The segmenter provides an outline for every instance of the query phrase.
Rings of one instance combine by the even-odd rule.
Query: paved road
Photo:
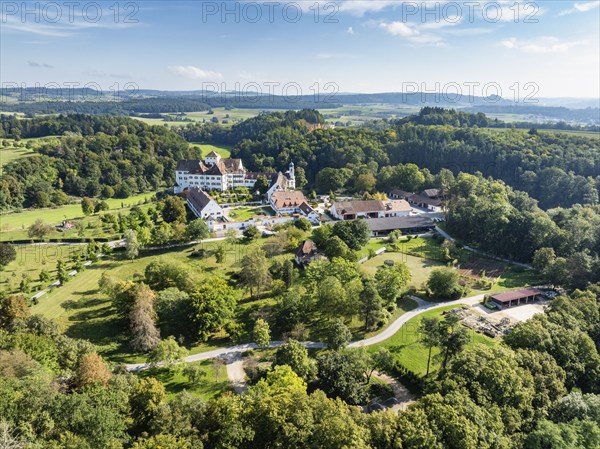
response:
[[[479,303],[483,299],[484,294],[478,295],[453,301],[438,303],[432,303],[421,300],[418,301],[419,305],[417,308],[402,315],[383,331],[373,337],[353,342],[348,346],[353,347],[370,346],[381,342],[393,336],[408,320],[425,312],[426,311],[451,305],[465,304],[472,305]],[[255,343],[247,343],[225,348],[221,348],[197,354],[191,355],[183,359],[183,363],[188,363],[216,358],[224,358],[228,363],[232,363],[237,360],[236,356],[253,349],[259,348]],[[146,363],[138,363],[125,365],[128,371],[136,371],[148,369],[150,365]],[[325,348],[326,344],[322,342],[302,342],[308,348]],[[281,341],[272,341],[268,347],[275,348],[280,346],[285,342]]]

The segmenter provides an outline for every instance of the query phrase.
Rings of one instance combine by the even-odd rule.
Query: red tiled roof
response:
[[[306,201],[306,200],[302,192],[298,191],[278,191],[273,193],[271,199],[276,209],[286,208],[293,207],[297,207]]]
[[[305,240],[296,251],[296,255],[300,257],[307,255],[309,255],[312,253],[317,251],[317,247],[316,246],[312,240]]]

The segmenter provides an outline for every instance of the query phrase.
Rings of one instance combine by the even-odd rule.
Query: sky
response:
[[[519,101],[533,97],[600,98],[600,0],[528,2],[524,0],[462,1],[341,0],[337,1],[198,1],[16,2],[2,0],[0,24],[0,79],[2,86],[50,87],[89,86],[112,92],[137,89],[184,90],[244,90],[293,96],[297,94],[330,96],[338,92],[381,92],[440,91],[450,94],[497,95]]]

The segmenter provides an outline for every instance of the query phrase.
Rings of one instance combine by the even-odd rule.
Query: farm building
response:
[[[404,216],[402,217],[393,217],[366,219],[365,220],[369,227],[373,236],[379,236],[386,235],[395,230],[399,230],[404,234],[415,234],[428,232],[435,228],[435,222],[429,218],[420,216]]]
[[[405,200],[392,201],[370,200],[354,200],[356,201],[336,202],[332,204],[331,211],[332,216],[340,220],[352,220],[358,218],[376,218],[391,217],[408,216],[411,210],[410,205]]]
[[[521,305],[522,304],[526,304],[534,301],[544,294],[544,291],[536,288],[526,288],[517,290],[495,294],[490,297],[491,301],[500,306],[508,307]]]
[[[430,210],[434,212],[438,212],[443,210],[443,205],[441,193],[439,189],[426,189],[421,194],[417,194],[401,190],[395,189],[390,191],[388,197],[395,199],[403,199],[409,202],[410,204]]]

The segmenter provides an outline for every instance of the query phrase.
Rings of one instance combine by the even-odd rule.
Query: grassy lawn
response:
[[[532,270],[521,269],[520,267],[513,265],[503,272],[503,274],[497,279],[496,279],[494,284],[490,290],[485,291],[485,293],[493,293],[516,289],[528,286],[540,284],[540,280],[536,271]]]
[[[411,275],[411,286],[418,288],[428,279],[429,275],[433,269],[445,265],[437,261],[414,256],[408,254],[396,252],[385,252],[367,261],[361,265],[362,269],[367,273],[373,275],[375,274],[378,268],[383,266],[385,260],[392,260],[396,263],[402,262],[408,265]]]
[[[240,207],[242,208],[227,209],[226,212],[230,219],[234,221],[246,221],[254,217],[254,216],[263,214],[262,208],[258,207]]]
[[[222,392],[230,389],[230,384],[228,379],[225,365],[220,364],[210,359],[205,361],[195,362],[189,365],[197,365],[201,367],[206,374],[197,385],[190,383],[187,377],[183,375],[183,365],[171,371],[165,368],[160,368],[141,371],[136,373],[139,377],[144,378],[153,377],[160,381],[165,387],[167,394],[167,399],[172,400],[176,395],[184,390],[200,397],[205,400],[211,399]]]
[[[35,154],[35,150],[22,147],[19,148],[15,147],[6,147],[4,148],[0,148],[0,173],[1,175],[4,166],[13,161],[21,158],[30,156]]]
[[[218,146],[196,142],[191,142],[190,145],[200,147],[202,151],[202,157],[204,157],[213,150],[223,158],[229,158],[231,154],[231,147],[223,146]]]
[[[119,279],[141,279],[148,263],[158,258],[181,262],[200,277],[220,276],[228,280],[241,266],[241,260],[245,255],[267,243],[269,239],[259,239],[248,244],[239,244],[231,245],[224,242],[208,242],[192,247],[186,247],[162,251],[142,251],[139,258],[132,261],[124,260],[122,256],[116,256],[98,261],[74,277],[64,286],[54,289],[39,298],[39,303],[32,306],[32,313],[41,314],[58,322],[68,336],[86,339],[98,346],[98,350],[107,360],[117,363],[136,363],[145,361],[145,355],[133,353],[129,346],[129,334],[125,323],[116,316],[108,298],[98,290],[98,281],[104,272]],[[250,300],[242,289],[237,289],[239,302],[238,319],[245,324],[249,323],[253,312],[273,305],[274,300],[270,298]],[[196,344],[188,348],[192,354],[202,352],[231,344],[225,335],[215,335],[208,342]],[[225,244],[227,250],[224,265],[219,265],[210,253],[216,246]],[[202,259],[189,257],[192,250],[203,247],[209,255]],[[280,259],[291,258],[291,253],[275,256]],[[54,268],[56,263],[49,264]]]
[[[0,174],[2,173],[3,167],[13,161],[21,158],[28,157],[36,153],[36,148],[43,144],[45,140],[54,140],[55,138],[61,136],[43,136],[45,137],[31,138],[25,138],[17,142],[13,139],[4,138],[0,139],[0,143],[8,142],[9,146],[0,146]],[[29,149],[24,146],[29,143],[31,144]]]
[[[71,257],[85,249],[85,246],[79,245],[36,245],[16,246],[17,257],[14,261],[10,262],[0,274],[0,291],[6,291],[12,293],[16,293],[19,287],[21,280],[27,275],[30,279],[30,285],[32,294],[39,290],[43,289],[56,280],[56,264],[59,259],[70,261]],[[50,274],[51,278],[50,282],[43,284],[39,282],[39,275],[42,270],[46,271]]]
[[[374,275],[379,267],[383,266],[385,260],[392,260],[397,263],[402,262],[407,263],[412,276],[411,285],[418,288],[428,279],[429,275],[434,268],[446,266],[441,260],[441,245],[432,238],[414,238],[408,241],[400,241],[400,252],[385,252],[367,261],[361,265],[365,272]],[[492,288],[486,291],[474,289],[472,294],[483,293],[492,293],[520,288],[526,286],[539,284],[539,279],[535,271],[524,269],[518,266],[475,255],[471,252],[464,250],[460,250],[460,262],[475,267],[486,267],[490,269],[499,270],[500,276],[493,275],[493,270],[487,272],[488,277],[494,281]],[[384,241],[371,240],[368,247],[385,246]],[[470,275],[470,279],[477,279]]]
[[[388,245],[385,239],[371,239],[366,245],[357,252],[358,258],[359,260],[365,257],[369,256],[371,250],[376,251]]]
[[[421,375],[425,375],[427,365],[428,351],[426,347],[419,343],[418,326],[424,317],[441,317],[443,311],[449,310],[460,306],[456,306],[443,307],[425,312],[411,319],[406,323],[402,327],[395,335],[381,343],[370,347],[369,351],[375,351],[380,347],[384,347],[394,354],[395,358],[401,362],[405,367],[414,372]],[[490,338],[469,330],[471,337],[469,345],[482,344],[493,346],[498,344],[499,340]],[[439,362],[434,358],[439,354],[439,350],[434,348],[432,355],[432,371],[435,371],[439,366]]]
[[[85,226],[91,222],[98,222],[98,215],[94,215],[89,217],[84,217],[80,203],[53,208],[37,209],[28,209],[22,212],[13,212],[0,215],[0,241],[6,241],[18,239],[28,239],[26,229],[38,219],[40,218],[46,223],[53,226],[60,224],[64,220],[69,220],[82,219]],[[143,194],[136,195],[125,199],[110,199],[106,200],[109,206],[109,211],[113,212],[118,211],[124,212],[136,205],[142,205],[147,201],[151,201],[155,194],[155,191]],[[48,238],[78,238],[76,229],[62,233],[57,231],[51,233]],[[91,236],[99,237],[98,230],[94,230]]]
[[[414,256],[434,260],[442,260],[442,245],[432,238],[423,238],[419,237],[417,238],[412,238],[409,240],[400,240],[398,244],[400,252]]]

